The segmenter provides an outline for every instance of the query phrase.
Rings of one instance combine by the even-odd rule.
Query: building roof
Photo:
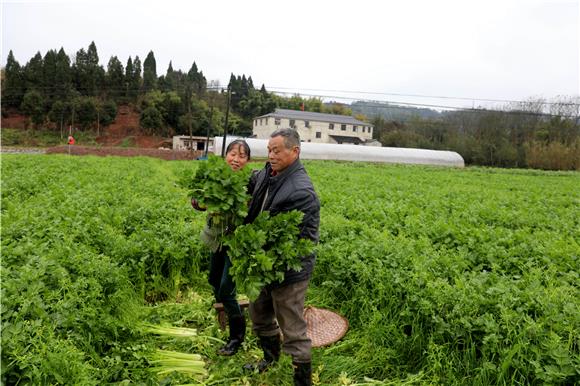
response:
[[[271,117],[312,121],[330,122],[331,123],[346,124],[366,126],[372,126],[371,124],[358,120],[351,116],[312,112],[281,109],[275,109],[275,111],[271,113],[258,117],[259,118]]]

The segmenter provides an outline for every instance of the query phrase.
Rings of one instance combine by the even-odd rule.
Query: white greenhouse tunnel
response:
[[[387,147],[338,144],[312,143],[301,142],[300,159],[319,160],[330,160],[376,162],[404,164],[413,164],[432,165],[454,167],[464,167],[464,160],[458,153],[450,151]],[[268,158],[267,148],[268,140],[264,139],[244,138],[227,136],[226,140],[226,146],[232,141],[236,139],[244,139],[250,147],[252,157]],[[214,137],[214,154],[221,154],[223,137]]]

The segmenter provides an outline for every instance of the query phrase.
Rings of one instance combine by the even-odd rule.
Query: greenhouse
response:
[[[457,167],[464,167],[464,160],[458,153],[450,151],[387,147],[382,147],[340,144],[306,143],[302,142],[300,159],[355,161],[409,164],[418,164]],[[251,149],[251,153],[253,157],[267,157],[267,146],[268,140],[263,139],[245,138]],[[214,137],[215,154],[221,154],[223,137]],[[238,138],[236,137],[227,137],[227,143]]]

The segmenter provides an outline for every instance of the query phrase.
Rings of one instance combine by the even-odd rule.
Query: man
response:
[[[259,363],[246,365],[245,368],[263,370],[279,359],[281,348],[280,330],[283,335],[283,351],[292,356],[295,385],[311,385],[311,342],[307,335],[306,324],[303,315],[305,297],[309,280],[313,270],[315,259],[314,255],[302,256],[302,269],[298,271],[289,270],[285,273],[283,281],[266,286],[255,301],[250,303],[249,310],[254,332],[258,337],[265,357]],[[291,129],[281,129],[272,133],[268,145],[268,163],[254,178],[255,183],[246,223],[252,222],[261,211],[269,211],[271,215],[296,210],[303,211],[304,215],[300,229],[300,237],[310,239],[317,243],[319,236],[319,221],[320,203],[309,177],[299,159],[300,151],[300,138],[298,133]]]

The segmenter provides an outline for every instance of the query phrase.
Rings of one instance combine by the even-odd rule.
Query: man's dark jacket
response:
[[[319,238],[319,227],[320,203],[310,179],[300,161],[296,161],[279,174],[272,176],[272,169],[269,163],[252,177],[249,190],[252,195],[245,223],[250,223],[258,216],[261,211],[269,211],[272,216],[282,212],[287,212],[295,209],[301,211],[304,215],[300,228],[300,237],[310,239],[316,243]],[[271,285],[272,289],[308,279],[312,273],[315,261],[315,255],[302,256],[302,271],[288,270],[282,282]],[[266,192],[268,192],[265,203]]]

